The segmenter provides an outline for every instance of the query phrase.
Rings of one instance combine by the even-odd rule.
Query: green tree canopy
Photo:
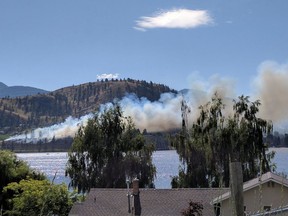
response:
[[[100,187],[111,188],[126,187],[126,180],[136,177],[140,178],[140,187],[152,186],[156,171],[155,167],[152,163],[152,154],[154,150],[154,145],[146,144],[144,138],[140,131],[136,129],[130,117],[124,117],[120,106],[117,104],[107,108],[102,112],[97,112],[88,122],[86,126],[81,126],[73,141],[72,147],[68,155],[68,161],[66,170],[66,174],[71,178],[71,186],[78,189],[78,192],[85,192],[94,187]]]
[[[58,185],[54,185],[47,180],[37,180],[29,179],[27,180],[21,180],[18,184],[17,182],[9,183],[4,189],[4,194],[13,194],[12,198],[8,199],[8,210],[6,210],[5,215],[22,216],[36,216],[63,215],[68,215],[69,212],[73,204],[72,200],[69,195],[66,184]]]
[[[15,153],[8,151],[0,151],[0,207],[1,205],[5,209],[4,201],[2,192],[4,187],[8,185],[9,183],[14,182],[19,182],[20,180],[29,178],[36,179],[45,179],[44,175],[30,168],[27,163],[22,160],[19,160],[15,154]]]
[[[272,123],[266,120],[257,117],[260,105],[260,101],[250,102],[249,97],[241,96],[236,100],[233,101],[233,113],[227,116],[223,114],[225,106],[222,100],[216,93],[208,103],[199,107],[200,114],[195,122],[193,122],[192,127],[188,129],[185,117],[187,113],[187,108],[184,102],[182,106],[183,127],[181,132],[176,138],[173,143],[183,164],[182,168],[179,171],[179,175],[174,177],[171,183],[173,187],[211,187],[229,186],[229,161],[240,161],[243,165],[243,179],[246,181],[255,177],[260,173],[266,172],[270,170],[271,160],[273,153],[267,153],[268,147],[264,142],[264,136],[270,133],[272,129]]]

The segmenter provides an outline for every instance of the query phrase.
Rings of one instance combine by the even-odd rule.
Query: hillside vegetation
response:
[[[0,98],[0,134],[10,134],[18,132],[22,132],[29,129],[40,127],[47,126],[64,121],[68,116],[79,117],[94,111],[102,104],[113,101],[115,99],[122,99],[125,95],[133,93],[139,97],[145,97],[151,101],[158,100],[161,94],[167,92],[172,92],[176,93],[176,91],[164,85],[150,82],[129,79],[125,80],[104,80],[82,84],[81,85],[66,87],[49,93],[30,96],[11,98]]]

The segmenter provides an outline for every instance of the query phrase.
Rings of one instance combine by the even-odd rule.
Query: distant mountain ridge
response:
[[[7,97],[11,98],[20,97],[31,95],[42,94],[48,93],[48,91],[41,89],[33,87],[27,86],[8,86],[5,84],[1,82],[0,83],[0,98],[3,98]]]
[[[177,91],[172,89],[165,85],[151,82],[129,79],[130,78],[122,80],[101,80],[101,81],[85,83],[80,85],[65,87],[51,92],[20,97],[0,98],[0,134],[20,132],[26,131],[33,128],[43,127],[62,122],[69,116],[76,117],[80,117],[97,110],[101,104],[112,102],[116,99],[121,99],[128,94],[134,94],[139,98],[144,97],[151,101],[155,101],[159,100],[161,94],[166,92],[177,93]],[[5,89],[5,84],[0,85],[0,92]]]
[[[7,85],[1,82],[0,83],[0,90],[8,87]]]

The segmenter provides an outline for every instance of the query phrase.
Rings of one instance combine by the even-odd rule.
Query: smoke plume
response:
[[[210,101],[212,96],[215,92],[224,99],[226,106],[224,115],[231,115],[232,107],[232,99],[236,98],[235,90],[234,88],[235,84],[233,80],[216,76],[211,77],[208,81],[202,82],[197,79],[191,82],[191,89],[178,94],[166,93],[162,94],[159,100],[152,102],[145,98],[139,98],[134,95],[129,95],[125,97],[119,102],[123,110],[125,116],[131,116],[137,128],[141,130],[145,129],[149,132],[157,132],[166,131],[170,129],[180,128],[182,120],[181,113],[181,101],[184,99],[191,110],[191,112],[188,118],[188,123],[192,123],[198,115],[199,111],[198,107]],[[288,122],[288,101],[287,97],[288,91],[288,65],[282,65],[272,62],[265,62],[259,68],[258,75],[254,82],[252,100],[259,99],[262,104],[260,108],[260,117],[273,121],[274,125]],[[45,140],[49,141],[53,139],[68,137],[69,136],[74,137],[80,125],[85,125],[88,119],[92,117],[92,113],[77,119],[70,117],[66,119],[63,123],[44,128],[39,128],[29,133],[16,136],[10,138],[7,140],[20,140],[28,143],[40,140]]]
[[[137,128],[141,130],[147,129],[150,133],[151,132],[163,131],[171,129],[179,128],[181,124],[181,112],[180,114],[181,106],[181,100],[183,99],[181,95],[175,95],[170,93],[166,93],[161,95],[160,99],[158,101],[152,102],[144,98],[140,99],[133,95],[129,95],[128,97],[123,98],[120,103],[123,110],[125,116],[131,116]]]
[[[45,141],[50,141],[55,138],[56,139],[58,139],[68,137],[74,137],[80,125],[84,124],[85,125],[89,118],[93,117],[91,116],[93,115],[89,114],[78,119],[78,118],[69,117],[62,123],[53,125],[49,127],[38,128],[29,133],[14,136],[7,139],[4,141],[19,141],[27,143],[35,143],[40,140]]]
[[[287,123],[288,115],[288,96],[287,98],[288,90],[288,65],[281,65],[275,62],[264,62],[259,68],[258,75],[255,80],[254,84],[256,89],[255,96],[256,98],[260,99],[262,105],[260,109],[260,113],[263,118],[267,119],[272,120],[274,124],[283,124]]]
[[[190,101],[199,101],[205,94],[199,91],[189,91],[184,94],[178,93],[180,94],[166,93],[162,94],[159,100],[152,102],[145,98],[139,98],[132,94],[126,96],[119,102],[122,108],[124,116],[130,116],[135,124],[136,128],[139,128],[142,132],[145,128],[149,132],[159,132],[182,127],[181,126],[181,102],[184,98],[188,103],[189,107],[197,109],[198,106],[194,107]],[[54,138],[74,137],[80,125],[85,125],[88,119],[92,117],[92,113],[79,118],[68,117],[63,123],[53,125],[50,127],[39,128],[34,130],[30,133],[13,136],[5,141],[19,141],[29,143],[35,143],[40,140],[46,141],[50,141]],[[112,105],[108,103],[101,106],[100,112],[107,106]]]

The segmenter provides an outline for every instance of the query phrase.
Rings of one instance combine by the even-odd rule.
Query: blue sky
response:
[[[264,61],[273,61],[278,67],[286,67],[288,58],[288,30],[287,26],[288,16],[288,0],[177,0],[147,0],[143,1],[127,0],[107,0],[103,1],[89,0],[0,0],[0,81],[10,86],[15,85],[27,85],[49,90],[55,90],[62,87],[88,82],[94,82],[101,74],[113,75],[123,78],[131,78],[165,84],[177,90],[202,86],[204,89],[217,80],[230,80],[237,94],[249,94],[254,89],[253,80],[258,76]]]

